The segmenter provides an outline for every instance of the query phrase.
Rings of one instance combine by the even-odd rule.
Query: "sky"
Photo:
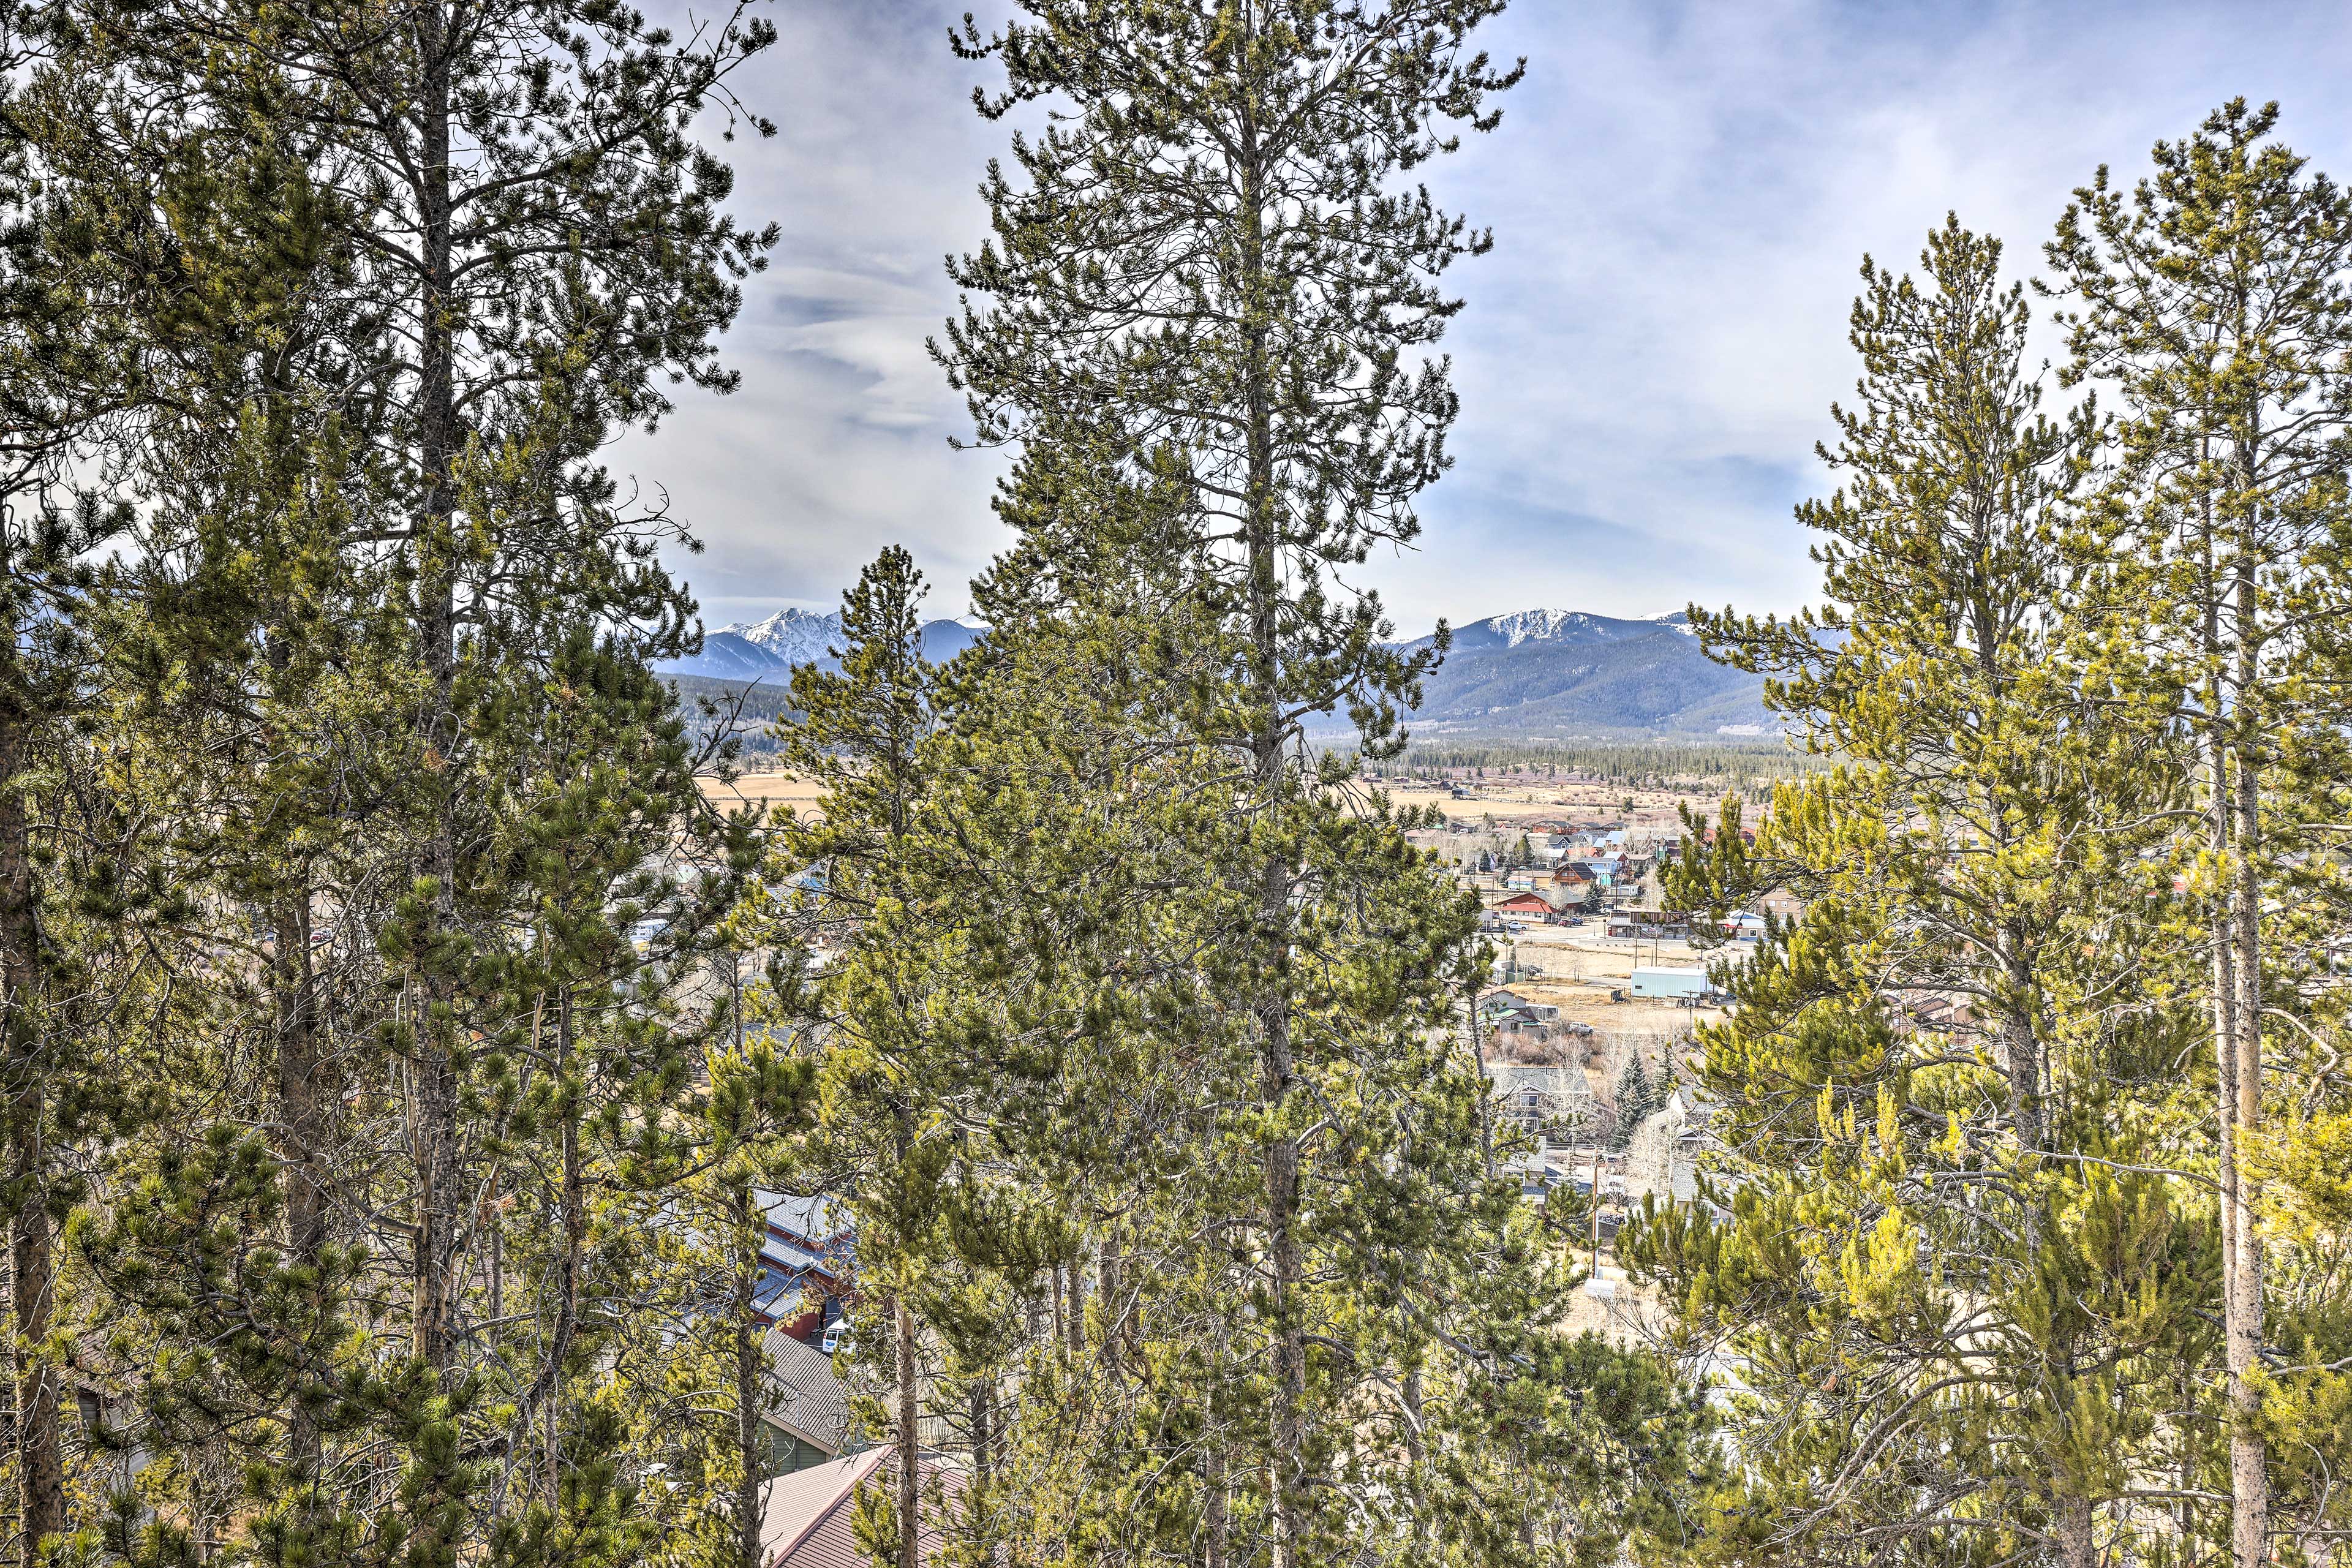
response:
[[[2137,178],[2156,139],[2180,137],[2231,96],[2283,104],[2282,137],[2326,173],[2352,179],[2352,113],[2339,89],[2352,66],[2352,22],[2339,3],[1875,4],[1818,0],[1517,0],[1477,40],[1496,57],[1528,59],[1499,127],[1427,174],[1440,202],[1495,232],[1496,250],[1448,275],[1467,303],[1446,341],[1464,408],[1450,442],[1457,465],[1423,500],[1420,546],[1363,569],[1405,634],[1536,605],[1641,617],[1700,604],[1784,612],[1810,600],[1818,580],[1791,507],[1831,485],[1812,451],[1856,372],[1844,328],[1863,255],[1907,268],[1945,213],[2006,240],[2010,268],[2029,277],[2070,194],[2104,163]],[[730,143],[740,216],[782,228],[768,270],[751,279],[724,354],[743,382],[724,398],[687,390],[659,430],[619,442],[614,467],[663,491],[706,547],[676,562],[714,627],[793,605],[825,609],[885,544],[908,546],[931,583],[930,613],[961,614],[967,581],[1006,542],[988,506],[1002,458],[950,447],[969,420],[924,348],[956,304],[942,258],[975,247],[987,231],[977,184],[1011,133],[971,107],[988,68],[953,58],[946,29],[971,6],[985,26],[1010,0],[772,0],[781,42],[745,67],[734,85],[779,133]]]

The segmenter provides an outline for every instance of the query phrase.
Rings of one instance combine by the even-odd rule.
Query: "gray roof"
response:
[[[771,1422],[826,1453],[838,1454],[844,1446],[849,1419],[845,1389],[828,1357],[814,1347],[771,1328],[762,1341],[769,1363],[768,1382],[769,1397],[763,1415]]]
[[[798,1195],[760,1191],[754,1195],[763,1207],[768,1223],[823,1246],[845,1235],[850,1226],[846,1215],[824,1195]]]

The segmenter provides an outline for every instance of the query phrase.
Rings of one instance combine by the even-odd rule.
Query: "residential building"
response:
[[[771,1327],[762,1342],[768,1363],[768,1396],[761,1412],[772,1443],[772,1476],[789,1475],[824,1464],[840,1456],[848,1446],[848,1408],[845,1392],[830,1357],[813,1345]]]
[[[1582,1068],[1491,1063],[1487,1067],[1498,1111],[1537,1139],[1539,1144],[1567,1142],[1588,1124],[1597,1102]]]
[[[756,1299],[763,1318],[795,1340],[811,1340],[839,1315],[841,1302],[850,1289],[854,1235],[845,1213],[824,1197],[760,1192],[755,1195],[766,1213]]]
[[[877,1447],[799,1471],[772,1482],[767,1489],[761,1521],[761,1552],[764,1568],[867,1568],[870,1560],[856,1543],[854,1528],[856,1499],[861,1487],[895,1485],[892,1447]],[[925,1457],[918,1465],[919,1481],[927,1491],[935,1477],[950,1491],[961,1489],[961,1473]],[[926,1528],[918,1535],[919,1562],[928,1564],[940,1560],[941,1543],[935,1532]]]

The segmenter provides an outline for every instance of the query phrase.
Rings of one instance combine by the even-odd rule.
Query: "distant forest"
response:
[[[1382,770],[1391,777],[1471,779],[1520,784],[1597,783],[1642,788],[1693,790],[1712,795],[1733,789],[1744,795],[1764,791],[1776,782],[1804,777],[1824,766],[1823,759],[1793,751],[1777,743],[1712,743],[1696,742],[1674,743],[1416,746],[1402,761]]]
[[[720,733],[731,733],[739,742],[740,757],[772,756],[776,752],[775,723],[789,713],[786,686],[782,680],[745,681],[689,675],[671,675],[667,678],[676,689],[690,735],[698,744]]]

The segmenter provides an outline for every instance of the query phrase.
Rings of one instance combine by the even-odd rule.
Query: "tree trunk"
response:
[[[920,1522],[918,1374],[915,1324],[911,1310],[902,1290],[893,1301],[896,1332],[897,1422],[899,1454],[898,1486],[899,1537],[898,1568],[919,1568]]]
[[[52,1237],[47,1200],[46,1077],[38,1015],[38,923],[26,805],[16,780],[28,763],[29,726],[20,717],[0,724],[0,988],[4,988],[7,1086],[7,1170],[16,1206],[10,1220],[11,1289],[15,1335],[13,1359],[16,1399],[16,1448],[25,1541],[30,1545],[65,1531],[66,1515],[61,1455],[59,1379],[39,1347],[48,1331],[55,1290]]]
[[[1118,1367],[1122,1325],[1118,1304],[1120,1286],[1120,1264],[1117,1241],[1107,1235],[1100,1244],[1097,1258],[1096,1295],[1102,1321],[1102,1336],[1098,1354],[1106,1369],[1115,1374]]]
[[[2008,980],[2018,994],[2005,1011],[2001,1026],[2001,1048],[2008,1078],[2009,1105],[2015,1140],[2021,1153],[2041,1151],[2044,1138],[2044,1120],[2041,1091],[2042,1059],[2035,1019],[2026,998],[2030,994],[2032,960],[2025,956],[2025,933],[2012,931]]]
[[[2263,1094],[2261,902],[2259,762],[2242,710],[2259,678],[2252,584],[2242,566],[2236,586],[2235,640],[2238,746],[2228,800],[2234,854],[2225,861],[2231,883],[2226,900],[2233,984],[2216,1000],[2234,1015],[2225,1047],[2233,1052],[2224,1159],[2233,1199],[2224,1215],[2232,1231],[2226,1258],[2225,1328],[2230,1403],[2233,1558],[2238,1568],[2258,1568],[2268,1560],[2269,1500],[2266,1453],[2259,1425],[2262,1402],[2255,1375],[2264,1330],[2263,1268],[2257,1197],[2242,1171],[2244,1157],[2259,1131]]]
[[[458,500],[454,467],[460,445],[454,384],[451,134],[452,63],[444,7],[436,0],[419,8],[417,46],[421,68],[419,195],[423,280],[419,307],[420,374],[418,429],[425,505],[417,528],[419,633],[431,687],[424,766],[437,778],[425,872],[435,879],[434,924],[444,931],[455,924],[456,854],[453,694],[457,665],[453,523]],[[447,1373],[454,1347],[454,1258],[457,1220],[454,985],[436,960],[424,978],[426,1006],[416,1033],[417,1059],[412,1086],[417,1211],[414,1276],[414,1349],[436,1372]]]
[[[1209,1454],[1203,1479],[1205,1497],[1203,1526],[1203,1568],[1227,1568],[1230,1523],[1225,1458],[1222,1447],[1213,1447]]]
[[[2099,1568],[2099,1556],[2095,1543],[2094,1510],[2090,1501],[2080,1499],[2063,1499],[2059,1501],[2056,1531],[2061,1568]]]
[[[547,1411],[544,1495],[551,1508],[557,1502],[561,1485],[560,1405],[564,1363],[577,1331],[580,1288],[580,1263],[585,1238],[584,1183],[579,1140],[579,1110],[576,1103],[564,1110],[560,1140],[560,1194],[562,1242],[557,1263],[556,1321],[541,1381]],[[571,1097],[560,1082],[572,1072],[573,1000],[567,985],[558,996],[555,1063],[560,1096]]]
[[[1304,1455],[1304,1261],[1296,1232],[1301,1184],[1300,1149],[1281,1123],[1297,1075],[1290,1030],[1290,1000],[1284,973],[1287,959],[1292,864],[1278,847],[1262,867],[1257,895],[1265,982],[1255,1004],[1262,1097],[1274,1130],[1263,1152],[1268,1258],[1273,1275],[1270,1501],[1274,1536],[1274,1568],[1300,1568],[1301,1540],[1297,1469]],[[1279,682],[1281,550],[1274,450],[1271,371],[1264,321],[1268,289],[1256,127],[1244,113],[1242,133],[1240,258],[1246,408],[1246,516],[1249,640],[1258,729],[1252,738],[1252,758],[1264,808],[1271,816],[1282,807],[1285,729]]]
[[[327,1107],[333,1102],[320,1047],[310,958],[310,915],[307,889],[299,884],[276,900],[272,921],[278,935],[270,968],[273,1009],[278,1040],[276,1089],[279,1106],[273,1132],[283,1177],[288,1257],[316,1277],[328,1237],[327,1168],[324,1154]],[[299,1394],[289,1410],[289,1460],[295,1473],[306,1482],[317,1479],[322,1445],[315,1415]],[[319,1375],[306,1364],[300,1385],[310,1386]],[[317,1347],[304,1346],[305,1362]]]
[[[732,1194],[738,1247],[748,1248],[736,1271],[733,1302],[738,1445],[741,1468],[736,1501],[740,1568],[761,1568],[762,1499],[772,1457],[761,1410],[765,1358],[761,1328],[757,1318],[757,1288],[760,1276],[758,1233],[751,1188],[745,1183]]]

